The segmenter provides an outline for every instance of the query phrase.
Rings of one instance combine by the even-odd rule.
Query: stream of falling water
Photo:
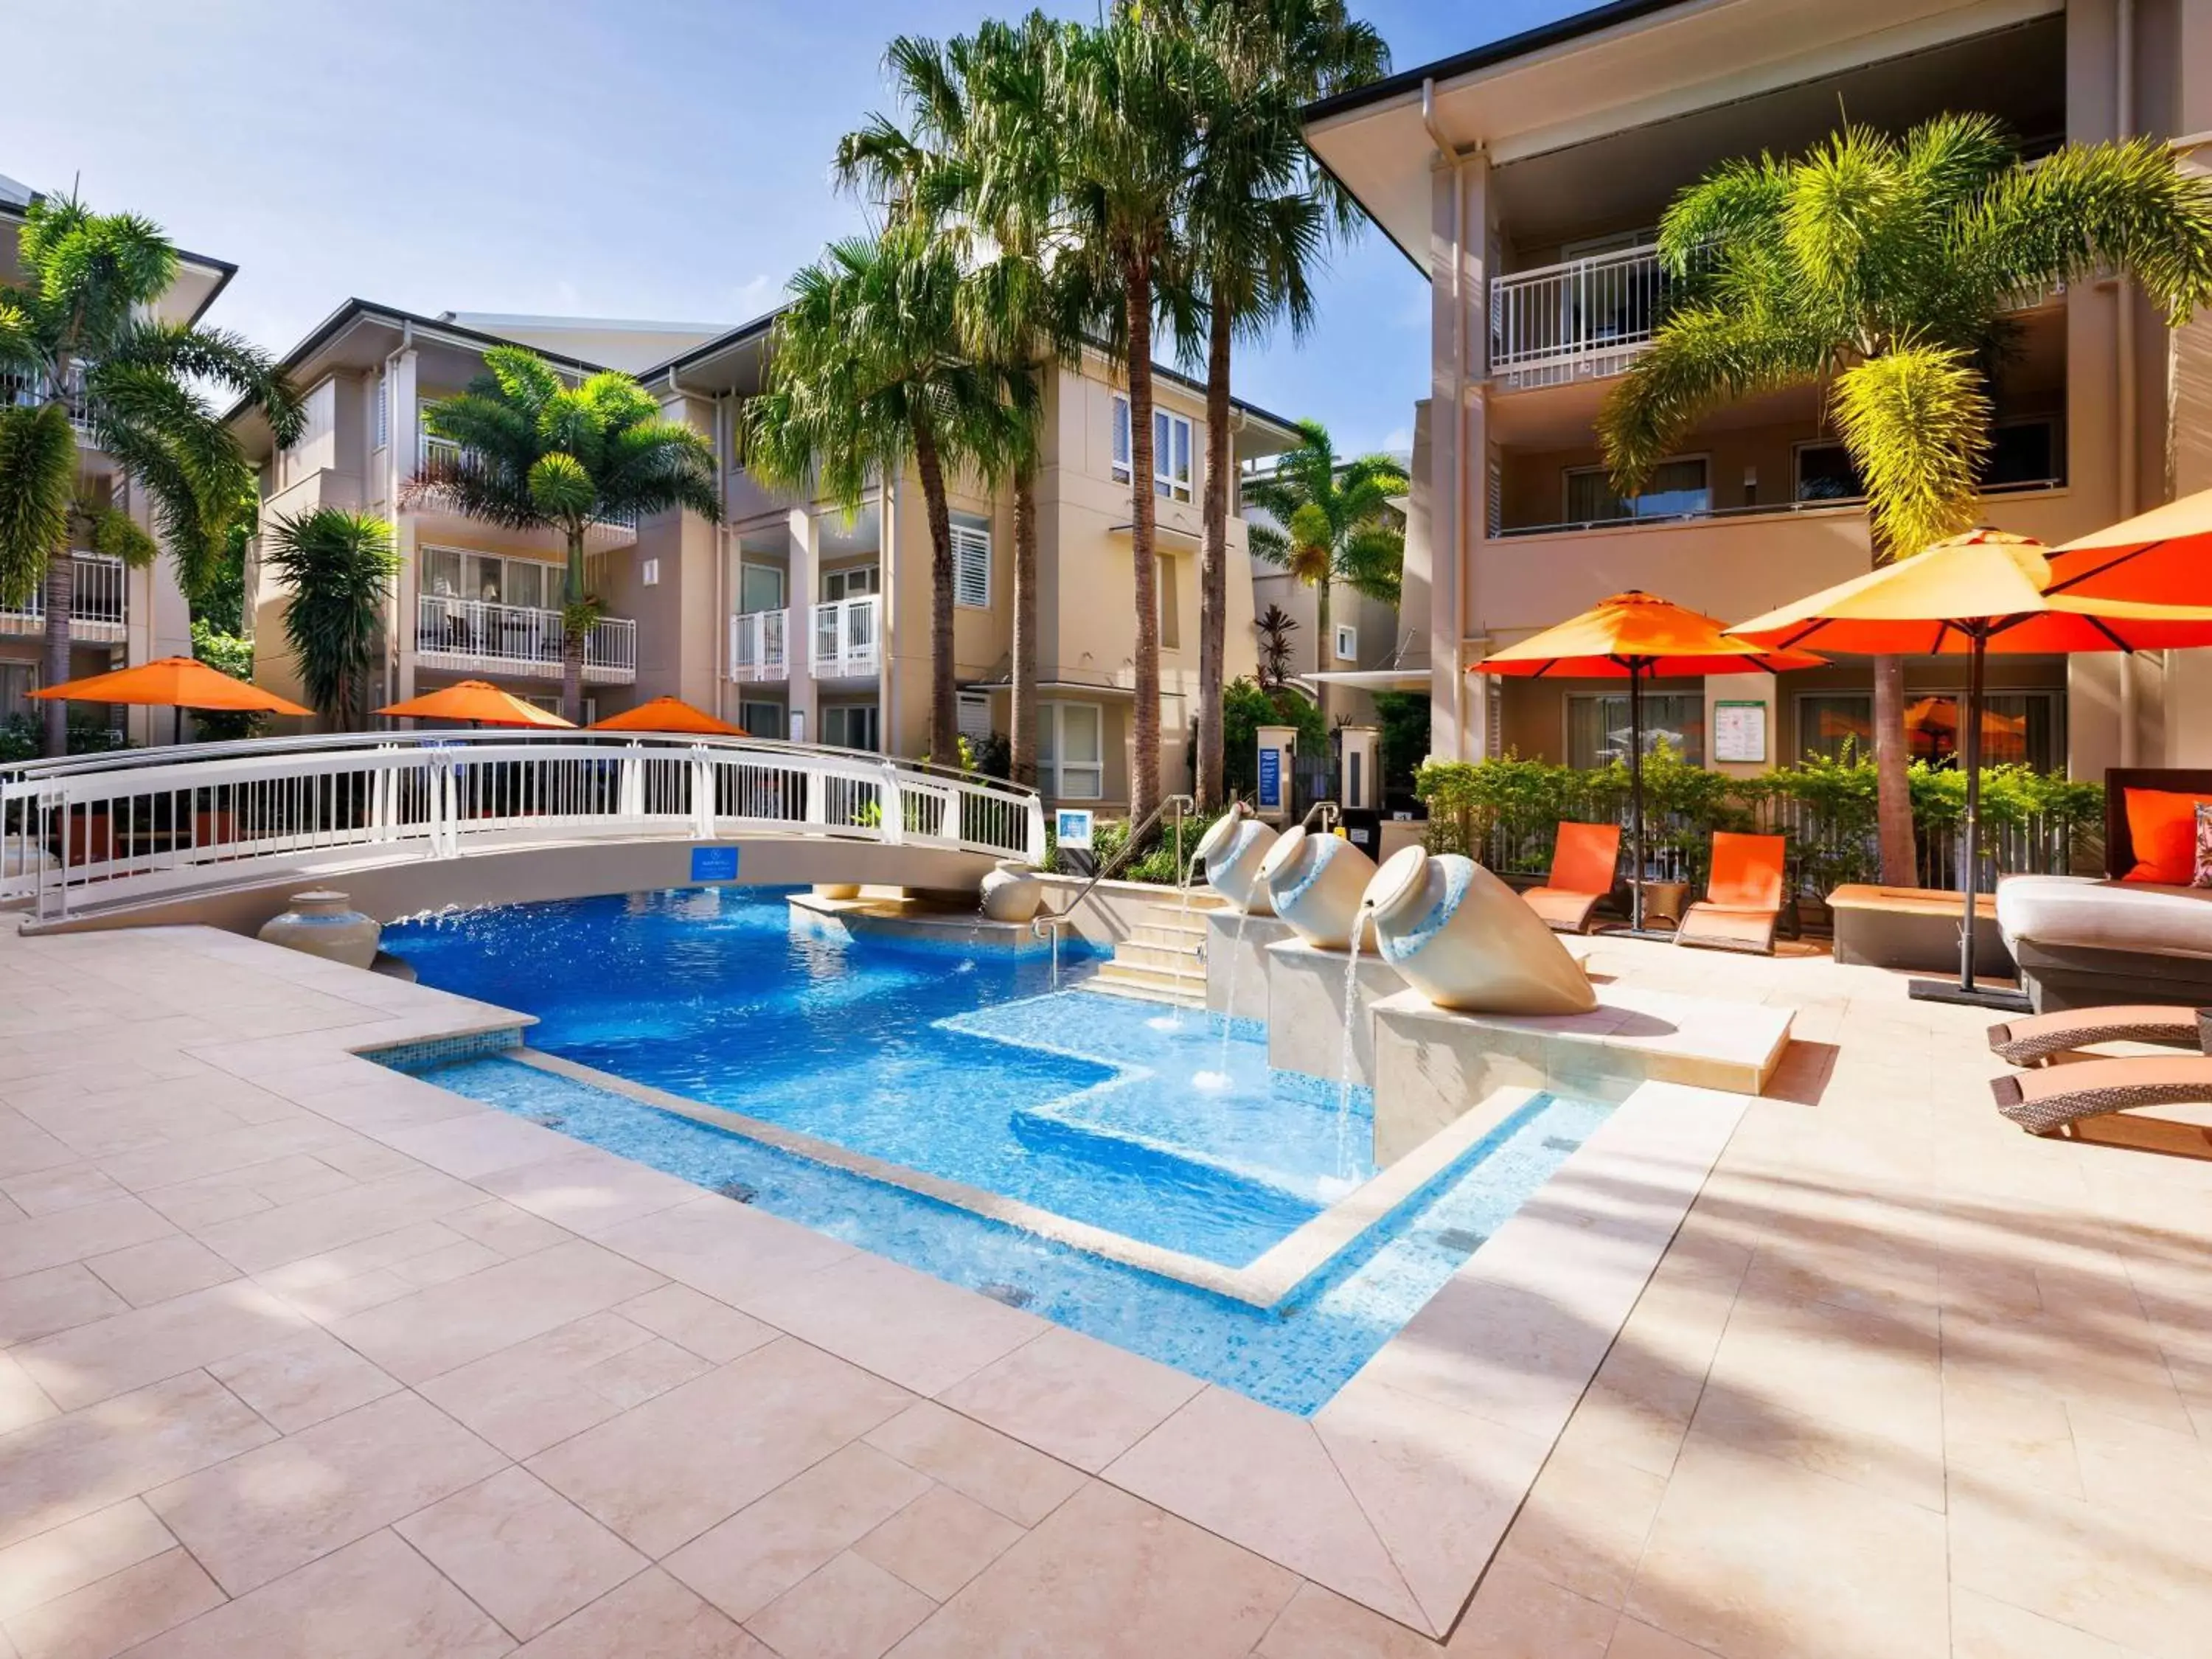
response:
[[[1340,1174],[1349,1176],[1349,1139],[1354,1056],[1354,1030],[1360,994],[1357,971],[1368,912],[1363,906],[1355,922],[1347,956],[1345,987],[1345,1023],[1340,1052],[1340,1096],[1337,1124],[1337,1167]]]
[[[1234,1026],[1237,978],[1242,958],[1242,941],[1249,912],[1239,909],[1235,930],[1231,966],[1225,977],[1225,998],[1222,1012],[1218,1066],[1216,1074],[1225,1087],[1230,1068],[1230,1047]]]
[[[1183,1007],[1185,998],[1185,953],[1179,942],[1174,955],[1175,1001],[1170,1018],[1161,1029],[1180,1030],[1182,1026]],[[1182,870],[1179,885],[1179,939],[1188,938],[1191,886],[1200,855],[1194,851]]]

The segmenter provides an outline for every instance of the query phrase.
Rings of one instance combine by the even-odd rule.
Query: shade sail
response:
[[[2212,605],[2212,490],[2186,496],[2064,544],[2048,555],[2053,573],[2048,592],[2085,598],[2094,597],[2171,605]]]
[[[1979,639],[1987,651],[2018,654],[2154,649],[2212,645],[2212,608],[2190,608],[2045,592],[2053,577],[2046,548],[2032,538],[1983,528],[1938,543],[1926,550],[1736,625],[1730,633],[1763,646],[1863,655],[1968,654]]]
[[[67,682],[31,693],[33,698],[191,709],[256,712],[307,716],[313,711],[188,657],[167,657],[132,667]]]
[[[573,729],[574,723],[558,714],[539,708],[482,680],[468,680],[376,710],[380,714],[506,726]]]
[[[704,734],[742,737],[748,735],[742,727],[731,724],[674,697],[663,695],[635,708],[592,723],[587,729],[603,731]]]
[[[1790,671],[1823,665],[1823,659],[1807,652],[1780,652],[1731,636],[1718,620],[1633,589],[1608,598],[1590,611],[1484,659],[1472,672],[1516,677],[1659,677]]]

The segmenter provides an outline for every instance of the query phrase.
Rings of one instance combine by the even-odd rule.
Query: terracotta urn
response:
[[[309,890],[290,896],[289,908],[263,925],[257,935],[261,940],[360,969],[368,969],[377,957],[382,925],[351,907],[349,895],[335,890]]]
[[[1032,868],[1023,862],[1002,861],[983,877],[980,886],[981,910],[989,920],[1005,923],[1026,924],[1036,915],[1043,900],[1043,888]]]
[[[1275,830],[1255,818],[1232,813],[1216,821],[1200,840],[1195,851],[1205,865],[1208,886],[1236,908],[1250,915],[1267,915],[1273,913],[1266,884],[1261,875],[1261,865],[1277,838]]]
[[[1379,952],[1410,986],[1439,1007],[1468,1012],[1520,1015],[1558,1015],[1589,1012],[1597,1002],[1586,973],[1531,908],[1495,875],[1461,854],[1431,855],[1419,848],[1406,848],[1385,861],[1366,889],[1364,902],[1372,911]]]
[[[817,883],[813,885],[812,891],[816,896],[826,899],[844,901],[858,899],[860,896],[860,886],[857,884],[828,884]]]
[[[1346,839],[1330,834],[1316,835],[1295,826],[1277,839],[1261,863],[1261,873],[1275,915],[1288,924],[1305,943],[1320,950],[1348,951],[1357,933],[1363,951],[1372,949],[1375,942],[1370,915],[1361,905],[1365,890],[1376,872],[1373,861]]]

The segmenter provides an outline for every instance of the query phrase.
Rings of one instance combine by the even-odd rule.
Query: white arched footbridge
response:
[[[580,732],[442,731],[352,734],[143,750],[25,764],[0,772],[0,900],[27,912],[31,929],[184,921],[249,926],[283,908],[283,896],[307,881],[343,884],[366,910],[387,917],[425,908],[565,896],[732,879],[750,883],[860,882],[969,890],[998,860],[1042,861],[1045,818],[1035,793],[987,777],[847,750],[743,738]]]

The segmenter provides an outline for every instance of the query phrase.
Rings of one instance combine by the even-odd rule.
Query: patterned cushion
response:
[[[2197,887],[2212,889],[2212,803],[2198,805],[2196,815],[2196,854],[2192,884]]]

